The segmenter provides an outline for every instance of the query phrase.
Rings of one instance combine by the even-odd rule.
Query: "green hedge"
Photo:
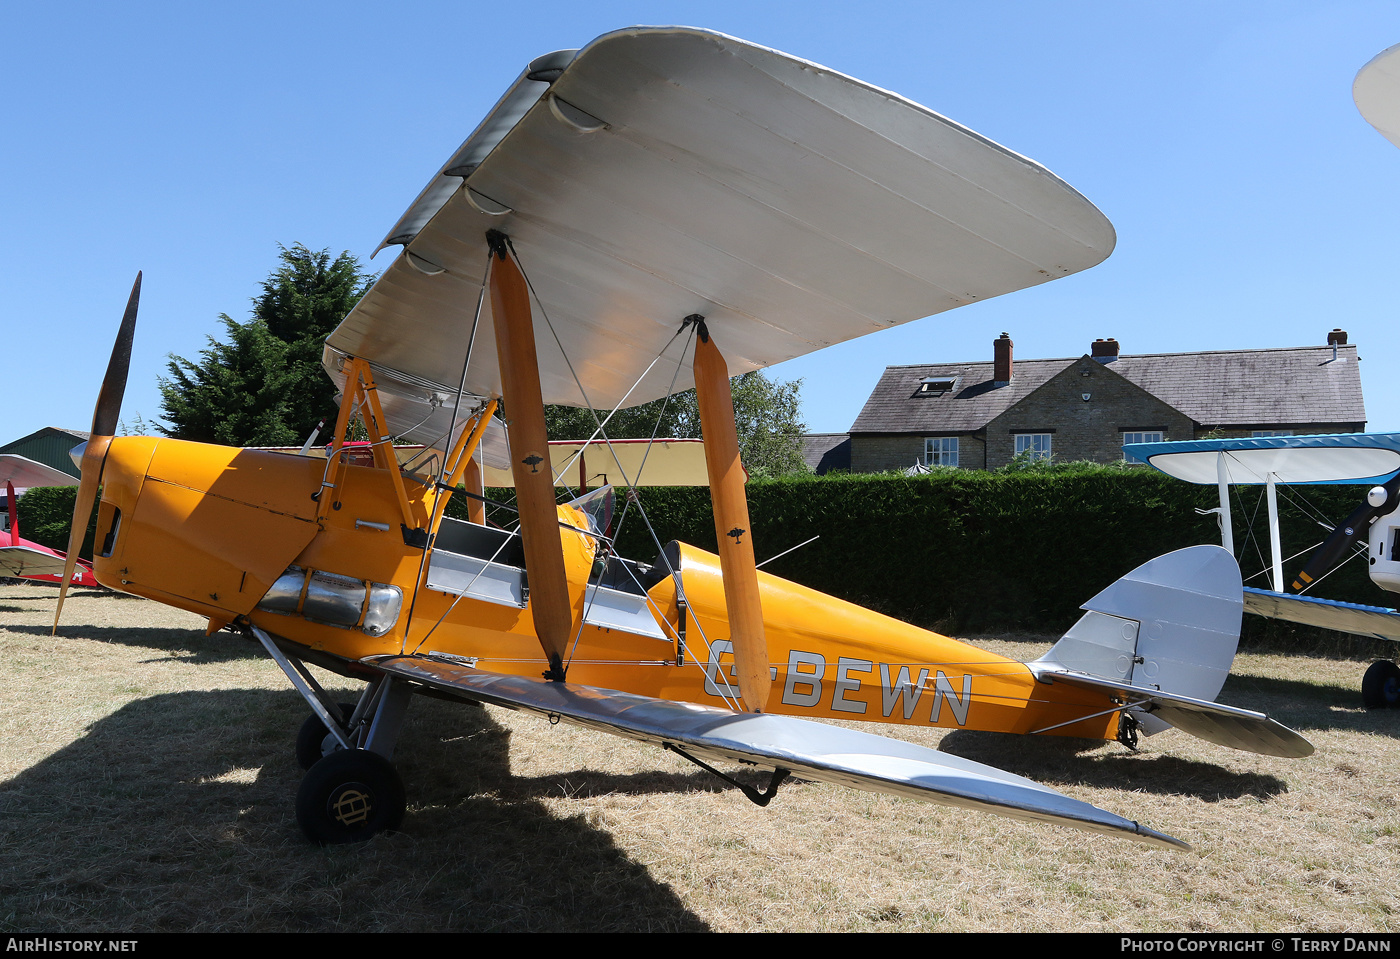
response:
[[[1221,540],[1214,517],[1197,515],[1196,509],[1216,506],[1216,489],[1180,483],[1153,471],[1108,467],[1004,473],[940,471],[924,476],[862,475],[753,481],[748,488],[756,551],[760,562],[820,533],[820,539],[766,566],[765,570],[920,625],[967,630],[1018,628],[1065,630],[1080,614],[1080,604],[1135,566],[1167,551]],[[642,490],[642,501],[663,542],[672,537],[714,550],[715,536],[706,489]],[[1268,537],[1264,508],[1255,509],[1255,491],[1243,489],[1244,504],[1235,508],[1237,553],[1247,576],[1267,565]],[[1389,606],[1388,595],[1371,584],[1362,565],[1353,561],[1329,579],[1323,596]],[[1318,542],[1326,532],[1286,501],[1281,510],[1285,556]],[[1312,487],[1307,496],[1323,515],[1338,521],[1360,502],[1361,487]],[[623,554],[650,560],[656,550],[642,525],[629,516],[618,535]],[[1251,533],[1242,517],[1255,515]],[[1291,573],[1302,558],[1285,566]],[[1261,577],[1249,584],[1267,586]]]
[[[1216,488],[1187,485],[1149,469],[1074,465],[998,473],[941,469],[926,475],[875,474],[754,480],[747,486],[755,547],[760,562],[820,533],[820,539],[766,566],[765,570],[917,624],[955,630],[1064,630],[1078,617],[1080,604],[1134,567],[1163,552],[1220,539],[1215,519],[1194,510],[1216,506]],[[662,543],[675,538],[713,551],[716,541],[707,488],[653,488],[639,491],[640,500]],[[1320,516],[1337,523],[1361,502],[1365,487],[1300,487],[1280,492],[1285,556],[1308,549],[1327,534],[1295,501],[1305,495]],[[75,489],[32,490],[20,500],[21,530],[27,539],[65,549]],[[1240,487],[1234,515],[1237,550],[1247,577],[1266,566],[1269,540],[1261,490]],[[1362,564],[1353,560],[1328,579],[1318,595],[1355,602],[1392,606],[1394,597],[1372,585]],[[634,505],[616,530],[622,555],[650,562],[658,550]],[[448,515],[466,516],[467,498],[456,496]],[[511,490],[489,490],[489,498],[509,502]],[[1287,575],[1298,569],[1306,555],[1284,566]],[[617,518],[623,517],[624,501],[619,497]],[[91,531],[83,555],[91,554]],[[1262,576],[1248,584],[1267,586]]]
[[[77,496],[77,486],[48,488],[32,488],[19,497],[18,512],[20,535],[25,539],[61,551],[66,551],[72,525],[72,516]],[[91,560],[96,521],[95,506],[83,546],[79,554],[84,559]]]

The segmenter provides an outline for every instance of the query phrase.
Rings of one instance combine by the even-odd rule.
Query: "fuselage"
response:
[[[103,468],[94,570],[102,584],[207,616],[213,628],[245,620],[349,674],[366,655],[412,653],[450,657],[493,672],[539,676],[547,666],[535,629],[518,535],[456,520],[444,520],[427,555],[402,515],[386,470],[346,465],[333,489],[334,503],[317,518],[325,459],[146,437],[114,438]],[[1107,696],[1035,680],[1026,665],[759,571],[759,583],[772,690],[768,711],[801,716],[1026,733],[1054,727],[1053,734],[1112,739],[1119,717]],[[671,700],[720,705],[735,698],[733,659],[718,557],[694,547],[674,543],[649,564],[609,556],[582,503],[557,508],[574,630],[566,661],[568,681]],[[431,525],[432,488],[405,475],[409,509],[418,529]]]

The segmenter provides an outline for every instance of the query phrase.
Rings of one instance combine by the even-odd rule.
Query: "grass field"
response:
[[[81,589],[70,597],[59,637],[50,637],[54,588],[0,585],[0,653],[6,668],[0,695],[0,926],[6,931],[361,931],[395,930],[762,931],[1400,931],[1400,711],[1364,712],[1357,692],[1364,661],[1291,655],[1242,654],[1220,700],[1267,712],[1311,738],[1318,751],[1306,760],[1284,760],[1229,751],[1173,731],[1145,740],[1136,755],[1117,745],[963,732],[882,729],[1035,779],[1193,843],[1192,853],[1157,851],[1131,842],[814,784],[789,785],[763,810],[678,758],[659,750],[499,710],[416,699],[396,755],[411,803],[402,831],[355,847],[315,848],[303,841],[291,811],[300,776],[291,745],[307,709],[259,647],[225,632],[208,638],[197,618],[141,600]],[[1041,655],[1051,637],[1007,637],[977,641],[1020,659]]]

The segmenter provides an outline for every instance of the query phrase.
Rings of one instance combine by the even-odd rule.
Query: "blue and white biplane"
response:
[[[1261,437],[1133,444],[1123,447],[1126,455],[1142,461],[1175,478],[1219,488],[1219,506],[1212,510],[1220,525],[1223,547],[1235,554],[1230,486],[1263,486],[1266,494],[1270,544],[1269,589],[1244,587],[1244,610],[1255,614],[1364,636],[1400,642],[1400,612],[1394,609],[1329,600],[1304,594],[1349,558],[1365,556],[1371,581],[1392,593],[1400,590],[1400,433]],[[1285,583],[1278,508],[1278,486],[1341,484],[1369,487],[1360,505],[1328,534],[1289,582]],[[1400,706],[1400,666],[1388,659],[1371,664],[1362,682],[1363,702],[1372,708]]]

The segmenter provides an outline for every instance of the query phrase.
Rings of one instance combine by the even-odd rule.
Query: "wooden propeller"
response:
[[[121,404],[126,384],[139,302],[142,275],[138,271],[117,336],[97,401],[89,438],[83,448],[80,470],[81,475],[53,629],[55,633],[95,501],[106,453],[117,428]]]

